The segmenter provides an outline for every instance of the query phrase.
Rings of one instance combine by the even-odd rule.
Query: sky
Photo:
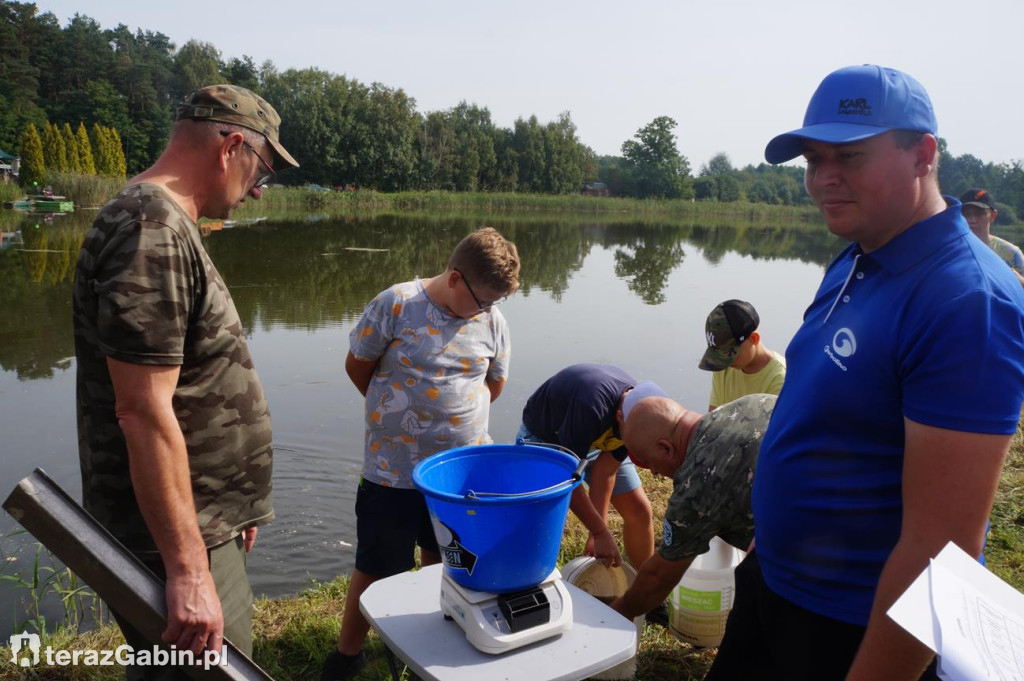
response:
[[[621,144],[659,115],[675,119],[678,148],[695,172],[715,154],[724,151],[736,167],[763,162],[763,149],[772,136],[800,127],[809,96],[828,72],[847,65],[872,63],[904,70],[920,81],[931,95],[942,135],[952,155],[970,154],[993,164],[1024,159],[1024,95],[1023,2],[1019,0],[978,0],[973,2],[885,0],[834,1],[828,0],[630,0],[581,2],[562,0],[397,0],[286,2],[217,0],[129,1],[119,0],[37,0],[38,10],[53,12],[63,27],[76,12],[94,18],[104,29],[120,25],[165,33],[178,48],[191,39],[212,43],[225,59],[250,55],[258,65],[268,59],[279,69],[315,67],[367,83],[378,82],[413,96],[420,112],[448,109],[464,100],[489,109],[496,126],[511,127],[517,118],[535,115],[543,123],[570,111],[579,139],[599,154],[621,155]]]

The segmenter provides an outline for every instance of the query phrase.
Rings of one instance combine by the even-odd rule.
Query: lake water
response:
[[[704,317],[720,301],[735,297],[751,301],[761,314],[761,334],[768,347],[783,352],[821,278],[824,265],[842,245],[821,226],[795,229],[561,220],[545,221],[489,217],[485,219],[392,216],[360,218],[313,215],[210,232],[204,242],[233,293],[271,409],[275,440],[275,523],[263,528],[249,562],[255,592],[274,596],[296,593],[315,580],[327,580],[353,569],[355,548],[354,497],[362,459],[362,398],[343,372],[349,332],[369,299],[392,283],[440,273],[454,245],[472,229],[491,224],[517,244],[523,264],[521,290],[502,306],[512,334],[511,374],[503,395],[491,406],[491,434],[496,443],[513,440],[525,400],[541,382],[564,366],[579,362],[618,363],[639,380],[653,379],[684,406],[702,411],[707,407],[710,376],[696,367],[704,348]],[[5,239],[0,261],[0,414],[4,448],[0,461],[0,499],[35,467],[41,467],[75,498],[80,498],[74,401],[75,368],[70,312],[70,290],[77,248],[91,216],[83,214],[49,223],[26,220],[19,225],[22,239]],[[0,576],[30,571],[35,550],[30,536],[9,536],[19,527],[5,512],[0,517]],[[0,580],[0,641],[8,636],[25,591]]]

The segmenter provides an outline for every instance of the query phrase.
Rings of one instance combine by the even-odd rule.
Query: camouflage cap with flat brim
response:
[[[728,300],[715,307],[706,319],[706,338],[708,346],[699,364],[699,369],[716,372],[725,370],[730,367],[734,361],[741,345],[759,327],[759,316],[751,304],[740,300]]]
[[[176,111],[175,120],[191,119],[196,120],[205,120],[238,125],[251,129],[265,136],[278,158],[292,167],[299,167],[299,164],[281,144],[279,140],[280,117],[272,106],[263,99],[248,89],[228,84],[220,84],[203,87],[189,95]],[[274,168],[278,172],[284,168]]]

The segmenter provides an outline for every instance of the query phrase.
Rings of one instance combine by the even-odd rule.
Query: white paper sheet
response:
[[[1024,681],[1024,596],[994,575],[951,542],[932,560],[930,565],[887,612],[891,618],[939,654],[939,676],[950,681]]]

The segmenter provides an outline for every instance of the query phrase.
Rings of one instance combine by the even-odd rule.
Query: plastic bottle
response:
[[[733,603],[735,587],[734,570],[744,556],[744,552],[731,546],[718,537],[713,537],[707,552],[696,557],[669,597],[669,613],[670,631],[682,640],[700,647],[714,647],[719,645],[724,634],[726,622]]]

